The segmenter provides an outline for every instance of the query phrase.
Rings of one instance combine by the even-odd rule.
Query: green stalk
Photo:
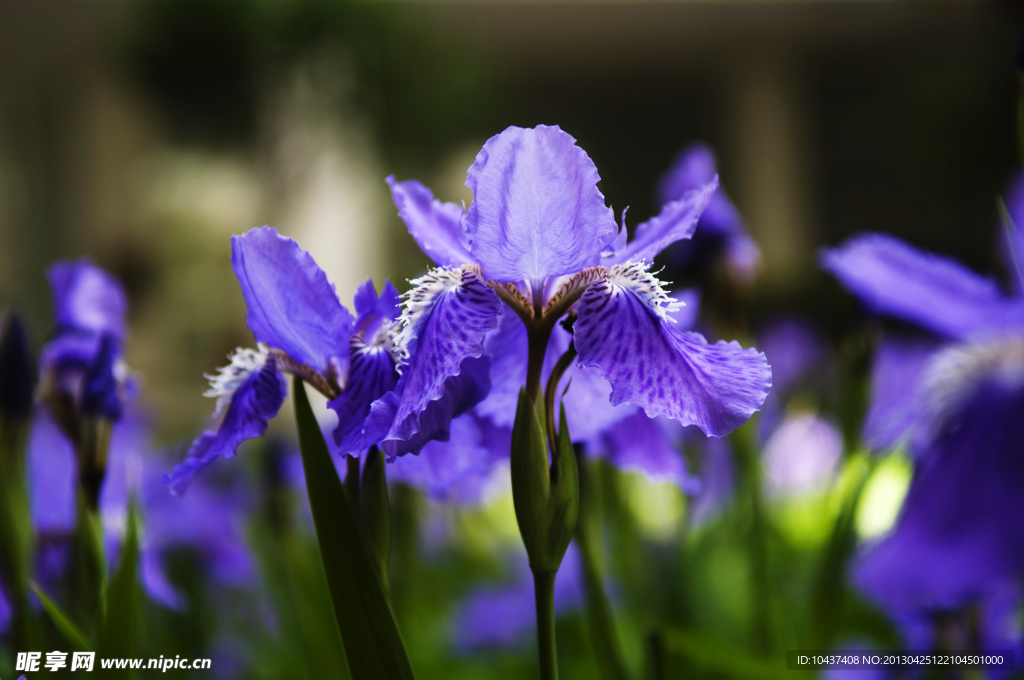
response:
[[[556,572],[535,570],[534,575],[540,672],[542,680],[557,680],[558,676],[556,645],[554,601],[554,588]]]

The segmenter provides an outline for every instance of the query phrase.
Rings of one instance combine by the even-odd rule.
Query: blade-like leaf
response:
[[[139,558],[139,548],[137,524],[137,513],[133,501],[129,508],[126,534],[122,548],[120,561],[117,571],[108,587],[106,607],[106,617],[100,629],[98,644],[98,656],[105,658],[124,658],[132,656],[133,642],[133,612],[137,570]],[[129,670],[110,671],[116,677],[129,677]]]
[[[396,679],[405,680],[414,677],[402,640],[370,554],[331,458],[325,441],[311,408],[301,379],[296,377],[293,390],[300,447],[309,499],[322,560],[338,625],[352,678],[358,680]]]
[[[74,651],[87,651],[93,649],[92,645],[88,643],[84,635],[72,621],[54,601],[46,595],[42,589],[33,580],[31,587],[39,599],[44,609],[57,629]]]

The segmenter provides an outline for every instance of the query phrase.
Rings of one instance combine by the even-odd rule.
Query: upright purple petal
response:
[[[612,385],[611,402],[615,404],[626,402],[641,405],[650,417],[662,415],[678,420],[684,425],[697,425],[709,436],[724,436],[747,420],[763,403],[771,385],[771,370],[764,355],[753,349],[744,350],[736,342],[711,345],[699,334],[679,332],[667,319],[667,307],[672,306],[657,280],[637,264],[612,267],[605,279],[591,285],[581,298],[574,333],[581,367],[596,367]]]
[[[678,241],[691,238],[697,226],[698,220],[718,187],[718,180],[716,175],[710,182],[687,192],[677,200],[664,205],[659,215],[639,225],[634,238],[623,250],[615,254],[609,262],[616,263],[645,260],[650,263],[657,254],[670,245]]]
[[[492,290],[485,285],[476,266],[466,266],[459,269],[436,270],[415,282],[417,286],[411,293],[402,318],[404,325],[399,344],[407,348],[411,357],[394,392],[379,400],[371,414],[375,430],[393,414],[390,427],[383,439],[382,447],[391,457],[417,451],[429,440],[447,441],[450,421],[478,404],[490,389],[490,359],[483,355],[484,337],[497,327],[503,305]]]
[[[207,431],[193,443],[185,460],[168,475],[163,475],[161,481],[176,495],[182,495],[192,477],[219,457],[233,457],[236,449],[244,440],[261,436],[266,430],[268,421],[275,416],[283,403],[288,390],[283,377],[278,371],[276,357],[271,353],[266,356],[263,365],[249,375],[233,394],[219,429],[215,432]]]
[[[310,366],[325,376],[336,375],[343,384],[348,363],[348,341],[353,329],[353,318],[340,302],[333,286],[311,256],[291,239],[280,236],[274,228],[262,227],[232,238],[232,265],[240,284],[247,307],[246,322],[257,341],[284,351],[293,361]]]
[[[125,332],[125,318],[127,307],[127,298],[120,284],[108,274],[84,258],[77,261],[61,261],[50,266],[47,271],[54,298],[54,316],[58,328],[64,330],[71,329],[99,334],[108,333],[119,339],[123,339]]]
[[[925,369],[942,345],[932,340],[898,340],[886,338],[880,345],[875,354],[872,372],[871,396],[869,409],[865,419],[862,435],[866,444],[876,450],[884,450],[897,444],[905,437],[911,436],[913,427],[920,423],[922,404],[921,384]]]
[[[681,426],[677,423],[664,418],[651,418],[641,412],[635,412],[608,429],[590,448],[595,457],[604,459],[624,471],[641,473],[654,482],[669,482],[675,484],[684,492],[695,493],[700,490],[700,481],[688,473],[682,452],[677,446],[681,441]]]
[[[465,217],[465,228],[471,251],[482,267],[486,278],[501,281],[529,281],[536,289],[547,277],[571,274],[599,263],[601,252],[616,236],[617,230],[613,214],[596,185],[600,178],[592,161],[571,136],[556,126],[542,126],[529,129],[510,127],[487,141],[469,170],[466,184],[473,191],[474,200]]]
[[[423,251],[439,266],[458,266],[476,261],[462,241],[462,222],[463,208],[457,204],[436,200],[430,190],[417,181],[409,180],[397,183],[393,175],[386,178],[391,190],[394,203],[409,232]]]
[[[1024,301],[1013,301],[1003,295],[994,281],[981,277],[951,259],[923,252],[893,237],[880,234],[864,234],[852,239],[839,248],[824,251],[821,263],[872,310],[904,319],[944,336],[959,339],[1024,328]]]

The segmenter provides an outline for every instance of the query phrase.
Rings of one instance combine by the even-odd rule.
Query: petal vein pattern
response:
[[[465,233],[476,261],[480,263],[487,279],[505,282],[528,281],[538,288],[546,277],[571,274],[599,263],[601,250],[617,236],[614,215],[596,185],[600,178],[594,164],[573,138],[556,126],[539,126],[532,129],[511,127],[487,141],[469,170],[466,185],[474,192],[474,200],[465,216]]]
[[[672,304],[654,277],[637,265],[626,265],[621,269],[613,268],[605,280],[591,285],[581,298],[574,333],[581,367],[597,367],[612,386],[612,404],[627,402],[640,405],[651,418],[661,415],[678,420],[685,425],[696,425],[709,436],[724,436],[743,423],[762,406],[771,385],[771,370],[763,353],[741,347],[735,342],[710,345],[699,333],[677,331],[666,318]]]

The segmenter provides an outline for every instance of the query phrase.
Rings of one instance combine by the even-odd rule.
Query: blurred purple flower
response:
[[[1019,500],[1024,494],[1024,462],[1019,454],[1024,428],[1024,297],[1005,297],[994,284],[946,258],[922,253],[891,237],[868,234],[824,255],[824,265],[873,310],[903,318],[950,341],[930,353],[918,346],[883,345],[877,360],[875,398],[866,434],[877,443],[888,444],[901,435],[908,439],[917,468],[893,533],[862,553],[854,569],[854,582],[885,608],[909,616],[936,610],[959,608],[989,597],[994,583],[1017,578],[1024,568],[1024,519],[1019,511]]]
[[[64,428],[72,427],[62,421],[79,413],[88,416],[101,416],[112,421],[119,420],[126,392],[131,388],[121,358],[121,351],[125,336],[126,296],[119,283],[87,259],[75,261],[61,261],[50,266],[47,273],[53,291],[56,332],[43,349],[40,358],[41,372],[46,400],[53,406],[67,404],[72,407],[73,413],[58,413]]]
[[[472,591],[459,607],[454,617],[453,635],[456,648],[466,651],[484,647],[508,647],[521,642],[536,625],[533,579],[524,553],[516,562],[514,582],[508,586],[480,588]],[[575,543],[570,543],[557,574],[554,589],[554,605],[557,616],[582,608],[584,600],[584,590],[581,559]]]
[[[697,224],[692,239],[671,245],[666,254],[667,260],[673,269],[691,270],[699,269],[723,257],[730,272],[740,281],[749,283],[755,273],[760,260],[760,249],[747,233],[743,219],[723,190],[719,189],[712,197]],[[660,183],[658,194],[659,204],[664,205],[680,199],[686,192],[696,189],[717,177],[717,164],[714,152],[705,144],[694,144],[680,153]]]
[[[153,599],[171,608],[180,609],[184,606],[183,596],[172,587],[164,572],[164,560],[169,551],[181,548],[192,549],[201,556],[218,582],[230,585],[242,585],[250,581],[254,573],[252,560],[244,541],[244,521],[245,499],[235,492],[200,485],[186,500],[170,497],[160,482],[162,459],[155,456],[149,444],[150,431],[144,419],[130,412],[112,429],[107,466],[98,504],[110,561],[113,565],[123,537],[130,495],[135,494],[142,515],[141,572],[143,585]],[[36,560],[44,584],[55,581],[65,569],[70,553],[60,549],[60,537],[70,535],[74,529],[77,462],[71,444],[48,415],[42,411],[34,420],[28,448],[28,476],[33,527],[50,548]]]
[[[841,434],[835,426],[813,414],[807,413],[787,418],[768,438],[763,454],[767,488],[769,495],[798,495],[819,491],[827,487],[836,474],[841,457],[843,444]]]
[[[771,323],[758,334],[758,342],[772,366],[772,389],[764,403],[758,425],[759,438],[763,441],[782,423],[786,401],[793,391],[810,376],[823,368],[828,358],[827,349],[823,340],[810,324],[799,318],[782,318]]]

